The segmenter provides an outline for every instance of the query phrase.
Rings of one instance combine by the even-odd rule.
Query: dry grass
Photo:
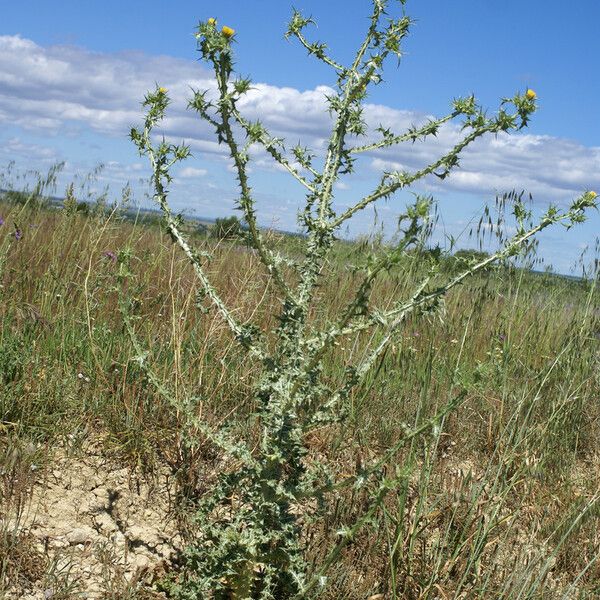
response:
[[[330,572],[330,598],[363,599],[380,593],[385,598],[592,598],[599,594],[598,457],[600,370],[599,356],[600,306],[596,288],[555,277],[508,271],[483,275],[450,294],[441,320],[410,322],[373,377],[351,396],[351,423],[342,430],[331,428],[314,432],[310,440],[311,460],[329,465],[337,472],[351,475],[401,436],[403,425],[418,422],[447,401],[457,381],[469,387],[469,398],[444,422],[443,435],[408,446],[386,470],[404,482],[359,537],[344,549],[341,560]],[[134,470],[151,472],[166,464],[177,479],[181,497],[196,498],[208,484],[220,455],[206,442],[191,449],[182,443],[181,419],[159,396],[139,368],[118,307],[119,272],[128,254],[131,271],[126,292],[134,308],[134,325],[155,371],[166,381],[177,399],[197,395],[199,416],[215,425],[230,419],[241,435],[251,437],[252,385],[259,373],[257,365],[242,355],[223,325],[198,295],[191,269],[159,226],[123,222],[119,217],[67,217],[59,212],[0,204],[5,223],[18,222],[25,235],[17,242],[4,225],[0,245],[0,436],[3,508],[19,506],[31,488],[31,466],[45,468],[38,448],[77,447],[93,434],[101,433],[107,450],[120,456]],[[214,256],[208,269],[221,295],[242,321],[253,317],[265,333],[274,327],[275,296],[255,256],[239,244],[196,238],[196,245],[210,245]],[[306,506],[309,553],[318,558],[335,542],[337,529],[363,513],[366,503],[362,496],[346,490],[331,500],[331,513],[313,524]],[[355,245],[339,244],[330,265],[315,321],[334,315],[351,296],[354,276],[349,265],[362,259]],[[382,281],[374,294],[381,302],[408,289],[416,268],[408,265]],[[3,578],[33,577],[28,544],[21,543],[22,554],[4,553]],[[329,362],[332,383],[343,375],[343,362],[361,355],[366,338],[339,347]],[[272,242],[292,256],[296,251],[294,240],[274,236]]]

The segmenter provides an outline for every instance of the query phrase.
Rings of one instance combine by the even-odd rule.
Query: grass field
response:
[[[322,597],[337,599],[600,598],[600,449],[600,295],[595,283],[507,268],[482,273],[449,293],[443,311],[428,319],[411,320],[373,374],[349,399],[351,417],[344,427],[329,426],[310,433],[308,460],[353,476],[396,442],[407,428],[423,422],[452,397],[458,386],[468,391],[460,406],[445,418],[441,430],[413,440],[381,468],[403,482],[344,549],[328,573],[329,589]],[[183,508],[197,501],[219,470],[232,468],[206,440],[191,448],[183,442],[181,417],[148,381],[124,321],[124,301],[148,363],[177,399],[196,396],[198,416],[208,424],[231,422],[232,431],[252,442],[254,435],[252,384],[260,374],[259,364],[241,353],[224,324],[198,293],[192,269],[160,225],[146,225],[121,218],[118,211],[84,214],[5,202],[0,204],[0,403],[0,597],[73,598],[86,589],[86,578],[76,568],[57,570],[62,553],[91,551],[87,542],[54,546],[31,535],[25,517],[34,489],[41,497],[50,473],[89,462],[90,450],[127,474],[128,490],[168,479],[168,513],[176,514],[177,534],[184,540],[195,532]],[[265,332],[274,328],[275,295],[254,254],[242,244],[196,236],[193,242],[214,255],[207,268],[222,296],[242,323],[253,316]],[[316,563],[333,546],[339,529],[364,515],[365,493],[348,488],[335,491],[326,517],[311,521],[311,507],[304,507],[306,552]],[[180,568],[175,552],[154,577],[127,574],[118,564],[100,560],[107,573],[93,598],[162,598]],[[364,248],[358,243],[338,243],[329,264],[314,321],[338,314],[358,280],[350,265],[360,262]],[[420,274],[418,257],[408,257],[405,266],[381,280],[373,295],[381,300],[408,290]],[[367,340],[360,337],[333,352],[329,366],[333,384],[349,358],[360,356]],[[273,234],[271,243],[293,258],[296,240]]]

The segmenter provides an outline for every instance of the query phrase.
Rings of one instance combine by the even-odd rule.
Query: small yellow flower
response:
[[[160,87],[158,89],[158,93],[161,94],[166,94],[168,90],[166,89],[168,88]]]
[[[211,17],[207,21],[208,25],[215,26],[216,24],[216,19]]]
[[[537,96],[536,92],[534,90],[530,89],[529,88],[526,92],[526,95],[527,99],[531,100],[535,100]]]
[[[223,26],[222,31],[222,32],[225,37],[230,38],[234,35],[235,31],[235,30],[227,26]]]
[[[598,197],[598,195],[595,191],[592,191],[588,192],[588,194],[591,198],[592,200]]]

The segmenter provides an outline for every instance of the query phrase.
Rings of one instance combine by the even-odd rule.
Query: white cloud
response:
[[[424,184],[432,191],[453,190],[485,195],[524,189],[537,195],[539,200],[567,200],[587,189],[600,186],[600,147],[587,147],[574,141],[562,138],[521,133],[511,135],[502,133],[497,135],[481,138],[465,149],[460,156],[460,168],[454,170],[448,178],[442,181],[431,175]],[[440,130],[438,136],[427,141],[401,145],[391,149],[379,150],[372,153],[371,168],[379,173],[385,170],[412,170],[421,168],[437,159],[461,139],[462,133],[458,124],[446,124]],[[394,131],[400,131],[407,126],[407,113],[399,110],[395,119],[390,109],[383,107],[388,118],[384,126],[391,126]],[[422,123],[428,117],[413,114],[411,123]],[[378,113],[377,107],[370,107],[373,112]]]
[[[140,103],[146,92],[157,84],[167,87],[173,102],[162,130],[169,141],[189,143],[197,158],[228,159],[228,149],[215,141],[214,131],[194,113],[186,110],[191,88],[214,88],[210,73],[197,62],[165,56],[150,56],[139,52],[95,53],[81,48],[65,46],[43,47],[19,36],[0,36],[0,123],[14,125],[30,130],[66,133],[75,123],[100,133],[126,138],[131,126],[141,123],[142,113]],[[502,134],[477,141],[463,153],[460,168],[442,182],[432,176],[424,186],[433,191],[450,189],[484,195],[513,189],[526,189],[544,199],[568,199],[584,189],[600,187],[600,148],[584,146],[574,141],[548,136],[520,134],[510,136]],[[310,147],[321,157],[324,152],[331,118],[326,109],[325,95],[333,91],[325,85],[304,91],[257,83],[238,105],[248,119],[260,119],[273,135],[286,138],[289,147],[299,142]],[[375,151],[366,155],[369,176],[384,169],[416,169],[439,157],[461,137],[459,125],[450,124],[441,128],[437,136],[424,143],[406,144],[392,149]],[[367,103],[364,116],[371,126],[383,125],[397,132],[424,121],[429,115]],[[254,169],[279,169],[263,151],[253,151]],[[204,176],[204,169],[185,167],[179,174],[184,178]]]
[[[0,121],[35,130],[43,129],[56,130],[70,121],[83,123],[100,132],[122,136],[127,134],[132,125],[140,122],[141,114],[140,102],[149,89],[153,89],[157,82],[168,88],[177,99],[173,118],[184,113],[185,96],[189,96],[189,86],[206,87],[210,82],[206,71],[193,62],[164,56],[149,56],[134,51],[111,54],[94,53],[81,48],[62,46],[42,47],[19,36],[0,36]]]
[[[312,143],[325,137],[332,120],[326,109],[325,96],[334,92],[328,86],[318,86],[313,90],[301,91],[286,87],[282,88],[264,84],[255,84],[252,89],[242,100],[239,104],[240,110],[250,119],[260,119],[267,128],[276,136],[284,135],[293,146],[300,138],[312,138]]]
[[[38,160],[45,163],[54,162],[58,161],[58,155],[53,149],[36,144],[26,143],[16,137],[12,137],[0,144],[0,156],[9,159],[30,159]]]
[[[185,167],[178,173],[179,177],[184,178],[196,178],[205,176],[207,174],[207,170],[198,168],[190,167]]]

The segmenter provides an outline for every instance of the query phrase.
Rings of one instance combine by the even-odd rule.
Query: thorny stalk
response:
[[[162,210],[169,233],[191,263],[202,290],[242,347],[261,362],[263,371],[254,391],[257,406],[256,421],[261,430],[259,446],[253,451],[197,422],[189,428],[205,435],[227,455],[243,459],[240,469],[220,475],[219,484],[201,499],[197,519],[202,525],[198,540],[188,549],[186,574],[175,591],[183,598],[199,597],[269,599],[302,598],[321,591],[327,568],[337,560],[344,543],[335,547],[323,565],[311,576],[304,554],[298,507],[343,483],[332,474],[325,488],[307,463],[305,433],[316,425],[340,423],[346,418],[345,401],[379,362],[409,316],[435,312],[450,289],[496,262],[523,253],[530,239],[547,227],[561,222],[570,227],[584,219],[585,210],[596,206],[596,193],[586,191],[563,212],[552,205],[537,224],[519,199],[513,206],[519,232],[490,257],[469,265],[456,276],[440,283],[440,274],[433,263],[430,274],[405,298],[390,298],[392,307],[384,310],[373,305],[371,292],[379,277],[419,253],[419,241],[428,227],[431,202],[420,197],[405,215],[409,222],[399,243],[382,248],[367,267],[353,297],[334,321],[320,326],[311,317],[320,283],[338,231],[347,221],[371,205],[432,175],[445,179],[459,164],[460,152],[484,135],[515,132],[526,126],[537,105],[533,90],[504,99],[495,115],[490,118],[472,97],[455,99],[450,114],[398,134],[380,126],[377,130],[382,139],[357,144],[371,132],[362,115],[368,88],[381,82],[384,63],[389,56],[402,57],[401,44],[412,22],[404,15],[389,17],[389,0],[374,0],[369,27],[349,67],[330,57],[324,44],[309,41],[303,31],[312,21],[295,11],[285,36],[294,36],[309,53],[334,70],[338,90],[327,97],[328,110],[334,117],[328,144],[320,166],[317,153],[298,145],[289,153],[283,141],[270,134],[260,122],[249,122],[238,108],[239,100],[252,89],[250,79],[233,79],[232,43],[235,39],[230,28],[219,29],[214,18],[199,24],[197,36],[201,56],[215,71],[216,90],[196,91],[189,105],[214,128],[218,141],[227,146],[239,187],[238,205],[248,229],[248,241],[274,282],[281,306],[276,330],[264,332],[250,322],[241,324],[210,281],[204,263],[211,257],[193,247],[167,203],[171,167],[189,156],[189,147],[157,140],[154,131],[165,115],[169,102],[168,91],[159,87],[144,98],[147,112],[143,130],[132,129],[131,138],[151,164],[155,199]],[[248,172],[254,145],[261,146],[306,189],[306,200],[299,220],[305,232],[304,257],[298,266],[286,261],[270,248],[259,228]],[[375,190],[340,213],[333,209],[334,187],[342,175],[353,172],[357,155],[429,138],[454,119],[462,119],[463,138],[431,164],[413,172],[384,172]],[[381,469],[407,440],[426,434],[466,396],[464,390],[437,415],[417,426],[362,474],[366,481],[378,481],[366,514],[349,528],[347,540],[354,536],[397,483],[380,477]],[[328,389],[324,360],[344,336],[355,336],[366,330],[375,332],[359,363],[347,366],[345,379],[337,391]],[[168,400],[170,392],[150,371],[148,378]],[[142,367],[147,368],[139,341],[134,341]],[[136,339],[132,323],[126,322],[132,340]]]

